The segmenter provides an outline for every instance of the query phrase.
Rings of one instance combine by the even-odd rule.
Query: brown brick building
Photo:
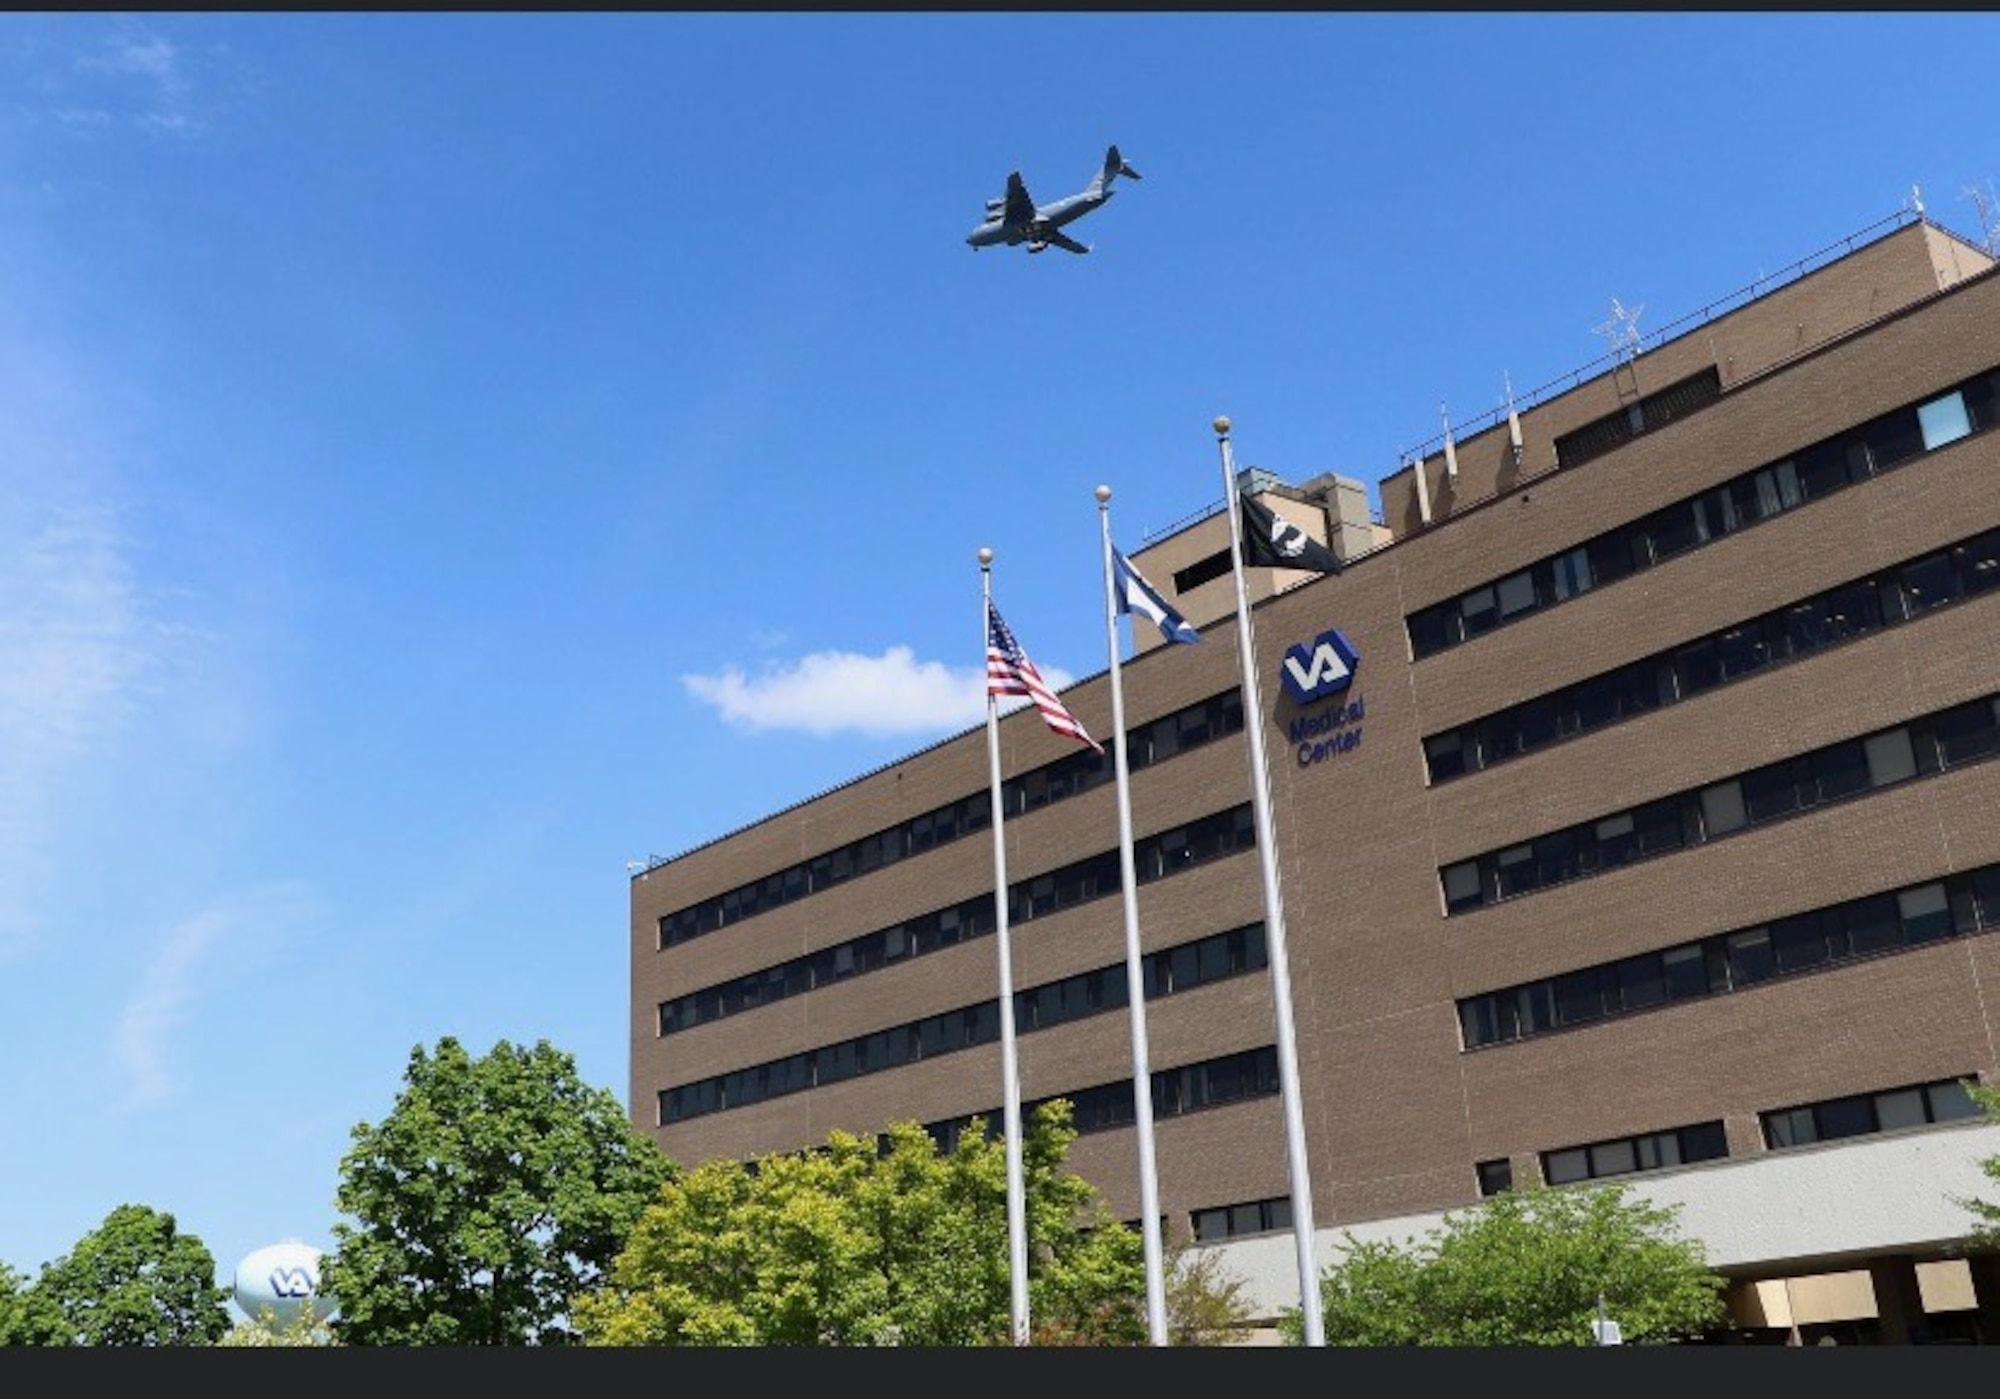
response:
[[[1380,482],[1381,522],[1345,478],[1244,482],[1350,559],[1337,576],[1252,574],[1260,715],[1243,713],[1226,515],[1211,512],[1134,555],[1208,644],[1142,647],[1123,667],[1160,1201],[1171,1227],[1222,1248],[1266,1316],[1297,1303],[1287,1165],[1245,719],[1266,736],[1318,1254],[1331,1260],[1343,1234],[1408,1237],[1512,1184],[1618,1178],[1668,1204],[1734,1278],[1734,1316],[1767,1340],[2000,1339],[2000,1269],[1962,1251],[1981,1160],[2000,1148],[1959,1083],[2000,1077],[2000,588],[2000,283],[1991,256],[1916,216],[1899,216],[1521,401]],[[944,1133],[1001,1108],[987,739],[981,726],[636,875],[631,885],[633,1119],[678,1160],[753,1156],[913,1119]],[[1126,1219],[1140,1214],[1112,765],[1054,736],[1029,708],[999,722],[1022,1101],[1070,1097],[1082,1130],[1069,1159]],[[1345,689],[1312,695],[1286,685],[1284,663],[1337,630],[1359,660]],[[1107,675],[1062,696],[1095,735],[1111,730]]]

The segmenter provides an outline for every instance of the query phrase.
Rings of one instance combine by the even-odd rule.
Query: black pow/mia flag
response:
[[[1342,568],[1341,560],[1329,548],[1310,537],[1303,530],[1279,516],[1259,498],[1248,494],[1239,494],[1245,565],[1286,568],[1337,574]]]

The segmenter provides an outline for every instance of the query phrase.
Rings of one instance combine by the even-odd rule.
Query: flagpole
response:
[[[999,973],[999,998],[1004,1094],[1004,1129],[1010,1285],[1010,1328],[1013,1345],[1028,1344],[1029,1318],[1020,1095],[1016,1056],[1003,820],[1003,792],[999,751],[997,698],[989,682],[986,715],[995,867],[995,926]],[[992,614],[990,575],[993,550],[979,549],[982,584],[982,655],[991,644]]]
[[[1249,740],[1258,849],[1266,909],[1266,936],[1276,1009],[1278,1063],[1285,1123],[1304,1338],[1306,1346],[1324,1346],[1323,1316],[1314,1251],[1314,1217],[1302,1113],[1283,914],[1270,805],[1268,769],[1263,734],[1263,711],[1257,683],[1254,640],[1244,575],[1241,518],[1228,417],[1218,416],[1212,425],[1219,438],[1226,507],[1230,525],[1246,728]]]
[[[1099,485],[1095,491],[1100,513],[1105,590],[1107,643],[1111,687],[1114,760],[1118,809],[1127,977],[1133,1063],[1135,1122],[1141,1174],[1142,1226],[1147,1282],[1147,1309],[1152,1345],[1169,1345],[1154,1146],[1151,1080],[1146,1029],[1145,987],[1136,900],[1136,880],[1129,792],[1129,772],[1122,688],[1122,672],[1113,584],[1112,544],[1108,519],[1109,486]]]

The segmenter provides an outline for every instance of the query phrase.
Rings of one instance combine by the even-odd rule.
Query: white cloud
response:
[[[891,646],[880,657],[835,651],[812,653],[795,662],[771,665],[753,679],[734,666],[717,675],[684,675],[681,681],[691,695],[716,709],[727,723],[751,732],[794,731],[821,737],[850,732],[876,737],[920,735],[971,727],[984,721],[986,697],[984,668],[952,668],[938,662],[919,662],[907,646]],[[1042,676],[1058,691],[1074,678],[1059,670],[1045,667]],[[1008,696],[1001,708],[1014,709],[1026,701]]]
[[[161,37],[142,31],[134,31],[108,44],[108,57],[83,60],[81,66],[99,68],[110,72],[143,75],[167,91],[180,91],[182,84],[179,74],[177,52],[173,45]]]
[[[242,979],[285,943],[304,939],[324,914],[317,900],[300,885],[280,884],[246,891],[204,909],[174,926],[159,940],[157,953],[135,978],[135,989],[121,1010],[109,1039],[111,1081],[119,1086],[118,1106],[127,1112],[157,1107],[181,1094],[182,1084],[176,1069],[178,1035],[203,1000],[219,998],[227,983]],[[255,1032],[268,1031],[279,1049],[291,1027],[284,1015],[260,1028],[241,994],[231,996],[229,1014]]]
[[[0,733],[6,734],[6,759],[40,766],[88,749],[93,733],[109,723],[124,706],[124,691],[143,664],[132,643],[136,611],[131,574],[109,512],[99,507],[58,506],[11,538],[0,568]]]
[[[61,299],[40,267],[0,263],[0,428],[0,965],[35,948],[47,913],[61,902],[81,873],[63,866],[67,844],[87,838],[105,804],[120,802],[121,762],[143,723],[190,678],[203,679],[216,647],[191,616],[190,601],[148,568],[150,505],[128,480],[127,464],[148,460],[139,431],[120,407],[125,396],[103,389],[104,378],[58,334],[34,329],[61,321],[48,302]]]
[[[168,39],[135,21],[120,19],[114,32],[98,41],[93,50],[71,60],[66,71],[44,75],[42,85],[53,99],[52,118],[72,131],[99,130],[123,123],[166,133],[183,134],[196,131],[195,92],[184,53]]]
[[[16,497],[0,513],[0,956],[29,933],[33,921],[28,911],[46,874],[41,869],[44,822],[68,775],[110,740],[128,719],[135,696],[156,668],[158,648],[166,633],[145,616],[113,513],[101,506],[40,502],[31,507]]]
[[[178,1089],[168,1058],[171,1034],[186,1020],[187,1007],[196,994],[196,974],[214,947],[229,932],[230,914],[221,910],[208,910],[182,923],[166,936],[156,956],[139,977],[139,989],[124,1006],[110,1040],[113,1080],[120,1085],[122,1105],[128,1109],[154,1107],[171,1098]]]

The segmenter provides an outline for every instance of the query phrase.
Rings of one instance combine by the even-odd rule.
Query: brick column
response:
[[[1985,1345],[2000,1345],[2000,1253],[1968,1254],[1966,1259],[1974,1290],[1977,1306],[1977,1323],[1981,1343]]]
[[[1925,1314],[1914,1259],[1908,1255],[1886,1255],[1871,1260],[1868,1271],[1875,1296],[1881,1345],[1907,1345],[1913,1342],[1913,1334],[1924,1334]]]

